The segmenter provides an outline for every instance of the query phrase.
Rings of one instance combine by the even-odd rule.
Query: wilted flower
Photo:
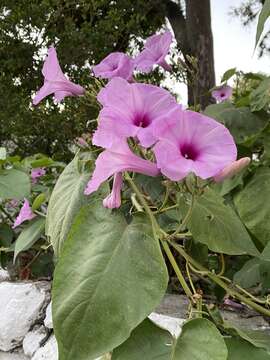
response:
[[[177,181],[182,179],[192,172],[196,175],[204,179],[214,176],[226,166],[236,159],[237,151],[233,138],[230,133],[224,126],[212,119],[199,113],[187,110],[183,111],[179,109],[162,121],[157,121],[155,125],[155,133],[159,140],[153,149],[156,157],[158,167],[164,175],[172,180]]]
[[[95,76],[105,79],[111,79],[115,77],[120,77],[125,79],[128,81],[132,81],[132,77],[134,68],[134,60],[127,55],[123,53],[119,52],[115,52],[110,54],[97,65],[93,67],[93,71]]]
[[[130,149],[127,143],[119,140],[118,144],[115,144],[113,149],[103,151],[98,157],[95,164],[96,165],[92,177],[88,183],[84,193],[88,195],[96,191],[100,186],[104,182],[113,175],[126,171],[132,171],[150,176],[157,176],[159,172],[157,168],[156,164],[149,161],[141,158],[134,154]],[[121,187],[120,175],[117,175],[115,181],[115,192],[118,192],[119,187]],[[105,199],[105,205],[108,205],[108,203]],[[117,200],[114,204],[118,205]],[[112,195],[115,196],[115,193]]]
[[[230,86],[226,85],[222,85],[224,86],[221,86],[212,91],[212,95],[218,102],[222,102],[228,99],[232,96],[232,92],[233,90]]]
[[[248,166],[251,160],[250,158],[246,157],[245,157],[233,162],[225,167],[225,168],[216,175],[214,177],[215,182],[219,182],[217,183],[224,181],[224,180],[232,177],[243,170],[245,168]]]
[[[37,183],[37,179],[45,175],[46,174],[46,170],[43,168],[34,168],[36,169],[32,169],[31,174],[32,183],[34,184]]]
[[[119,172],[115,174],[114,173],[114,177],[112,190],[110,194],[103,200],[103,206],[107,208],[119,208],[121,205],[121,190],[123,182],[122,174],[123,173]]]
[[[119,78],[114,78],[108,83],[106,87],[101,90],[98,96],[98,100],[103,106],[99,116],[99,126],[93,137],[93,143],[98,146],[109,148],[113,146],[114,142],[121,138],[134,137],[139,139],[141,146],[148,147],[153,145],[156,139],[153,135],[153,125],[155,121],[168,115],[175,107],[179,107],[174,97],[167,91],[156,86],[138,83],[129,84],[126,80]]]
[[[43,66],[42,73],[44,77],[44,84],[41,88],[37,93],[33,101],[33,104],[36,105],[42,100],[49,95],[53,94],[57,102],[59,102],[67,96],[74,96],[83,95],[85,91],[83,87],[72,82],[66,78],[61,69],[58,61],[56,51],[53,46],[48,49],[48,54]]]
[[[171,69],[170,65],[166,62],[165,58],[169,51],[170,46],[172,42],[172,35],[170,31],[167,31],[162,34],[154,35],[148,38],[145,43],[144,50],[135,58],[136,68],[139,70],[146,73],[150,72],[155,64],[156,64],[162,67],[166,70],[170,71]]]
[[[27,220],[30,220],[37,216],[33,213],[29,203],[27,199],[25,197],[24,202],[22,208],[21,208],[19,213],[16,219],[15,220],[13,227],[14,228],[18,226],[22,223]]]

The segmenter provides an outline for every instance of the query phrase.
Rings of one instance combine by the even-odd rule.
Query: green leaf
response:
[[[19,200],[25,197],[28,197],[30,193],[30,188],[31,186],[29,177],[25,172],[14,169],[6,170],[0,172],[0,198],[5,199],[15,199]]]
[[[229,69],[224,73],[222,77],[221,82],[225,82],[229,80],[234,74],[235,76],[236,70],[236,68],[231,68]]]
[[[224,103],[209,105],[205,110],[205,115],[212,117],[218,121],[223,124],[229,129],[233,136],[235,140],[238,144],[248,144],[251,140],[254,141],[266,124],[268,120],[259,116],[259,114],[252,113],[248,107],[236,107],[230,103],[224,101]]]
[[[224,322],[223,327],[228,331],[235,335],[239,336],[253,345],[258,348],[262,348],[268,351],[269,353],[270,349],[270,335],[265,332],[256,330],[249,330],[247,329],[239,328],[227,322]]]
[[[83,194],[85,187],[90,178],[90,172],[80,169],[80,161],[77,155],[66,167],[60,176],[55,186],[49,201],[47,214],[46,227],[46,233],[52,244],[56,255],[58,255],[63,244],[66,238],[72,223],[81,206],[89,201],[89,197]]]
[[[265,261],[269,261],[270,263],[270,240],[265,247],[262,253],[261,254],[261,259]]]
[[[265,0],[263,7],[260,13],[257,27],[256,38],[255,48],[256,48],[258,44],[262,34],[264,27],[266,21],[270,15],[270,0]]]
[[[45,218],[41,217],[39,217],[34,220],[25,227],[20,234],[15,243],[14,258],[15,262],[16,258],[20,252],[25,251],[31,248],[31,246],[35,244],[36,241],[40,239],[41,235],[44,233],[45,225]]]
[[[146,319],[132,332],[130,337],[126,341],[113,351],[112,360],[129,360],[148,359],[171,360],[172,349],[173,343],[173,338],[169,332],[161,328],[156,325],[150,320]]]
[[[32,210],[36,210],[40,208],[40,207],[46,199],[46,194],[44,193],[42,193],[38,195],[34,200],[32,206]]]
[[[64,244],[60,258],[55,271],[53,287],[53,308],[54,328],[59,347],[60,360],[91,360],[117,347],[129,337],[132,330],[137,327],[160,302],[164,295],[167,287],[168,277],[166,266],[159,245],[152,235],[152,228],[143,218],[137,217],[128,225],[124,217],[118,212],[112,212],[102,206],[102,200],[94,193],[95,201],[81,209],[71,229],[67,240]]]
[[[204,194],[196,199],[190,219],[187,226],[192,233],[196,241],[206,244],[210,250],[227,254],[233,255],[248,254],[257,256],[258,252],[245,228],[238,217],[230,206],[224,204],[224,199],[218,194],[211,189],[207,189]],[[182,200],[179,207],[186,211],[188,207],[186,203]]]
[[[250,231],[262,244],[266,244],[269,240],[270,228],[270,202],[265,200],[270,199],[270,168],[262,167],[257,170],[255,174],[245,188],[236,194],[234,201],[240,216],[245,225]]]
[[[258,284],[261,280],[260,270],[261,260],[257,258],[255,258],[246,262],[242,268],[237,272],[235,273],[234,278],[234,282],[235,282],[239,285],[244,288],[249,288]]]
[[[13,232],[11,228],[7,224],[3,223],[4,224],[0,224],[0,247],[4,247],[6,248],[10,247],[13,237]]]
[[[240,338],[228,338],[225,340],[228,350],[228,360],[239,360],[243,359],[262,360],[270,360],[270,356],[265,350],[257,348],[248,342]]]
[[[270,77],[265,79],[264,79],[256,89],[251,92],[250,97],[250,102],[251,110],[253,111],[257,111],[261,110],[270,104]]]
[[[222,336],[214,324],[208,320],[203,318],[197,318],[199,319],[190,320],[183,326],[181,334],[177,341],[174,353],[173,360],[186,360],[190,359],[195,360],[227,360],[228,351],[224,340]]]

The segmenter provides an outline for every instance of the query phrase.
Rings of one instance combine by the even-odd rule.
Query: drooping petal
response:
[[[217,88],[212,91],[212,97],[216,99],[218,102],[222,102],[228,99],[232,96],[233,89],[229,86],[228,85],[224,85]]]
[[[224,180],[232,177],[240,172],[250,164],[251,159],[247,157],[245,157],[235,161],[228,165],[221,171],[216,175],[214,177],[214,181],[218,183],[224,181]]]
[[[105,79],[111,79],[115,77],[120,77],[125,79],[131,82],[134,68],[134,62],[128,55],[119,52],[115,52],[110,54],[97,65],[93,67],[93,71],[95,76]]]
[[[24,202],[24,203],[16,219],[15,220],[14,225],[11,227],[15,228],[25,221],[33,219],[33,218],[37,216],[33,213],[28,200],[25,197]]]
[[[98,96],[98,100],[104,106],[99,117],[99,125],[94,137],[94,143],[99,146],[110,148],[114,142],[121,138],[134,137],[138,138],[142,146],[147,147],[153,145],[156,140],[152,132],[155,121],[164,117],[171,113],[178,105],[175,99],[168,91],[153,85],[133,83],[129,84],[126,80],[119,78],[114,78],[109,82],[105,88],[101,90]]]
[[[42,72],[44,76],[44,84],[36,94],[33,100],[33,104],[36,105],[46,97],[52,94],[56,95],[55,96],[55,100],[58,102],[62,101],[66,96],[78,96],[83,95],[85,91],[84,88],[68,80],[61,70],[54,47],[50,47],[48,51],[48,55],[46,59],[43,67]]]
[[[114,173],[113,187],[111,192],[103,201],[103,206],[107,208],[113,209],[114,208],[119,208],[121,205],[121,190],[123,182],[122,173],[116,173],[115,175]]]
[[[158,166],[163,174],[174,180],[180,180],[186,176],[189,172],[193,172],[198,176],[204,179],[214,176],[226,166],[236,159],[237,151],[234,141],[229,131],[224,126],[212,119],[206,116],[196,112],[185,110],[177,109],[167,118],[156,122],[154,130],[154,134],[159,140],[153,149],[155,154]]]
[[[159,172],[155,163],[145,160],[132,153],[127,144],[119,142],[117,147],[112,150],[106,150],[101,153],[98,157],[95,164],[96,165],[91,179],[88,183],[84,193],[88,195],[97,190],[103,182],[113,175],[120,172],[128,171],[132,171],[143,174],[151,176],[156,176]]]
[[[150,72],[155,64],[156,64],[162,67],[167,71],[171,71],[170,65],[166,62],[165,58],[169,51],[170,46],[172,42],[172,35],[170,31],[167,31],[162,34],[153,35],[147,39],[145,45],[144,50],[135,58],[136,68],[139,70],[146,73]]]
[[[42,69],[42,73],[44,77],[45,80],[50,81],[64,81],[67,79],[66,78],[62,71],[58,61],[57,54],[55,49],[52,45],[48,50],[48,53],[46,58]]]

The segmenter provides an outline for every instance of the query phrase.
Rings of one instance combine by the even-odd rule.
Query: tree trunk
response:
[[[211,27],[211,21],[210,0],[186,0],[186,13],[185,17],[182,9],[174,2],[170,0],[167,0],[167,16],[174,31],[177,42],[182,53],[187,62],[187,55],[195,57],[198,62],[198,72],[195,77],[189,76],[190,83],[188,86],[188,102],[190,106],[192,105],[201,104],[201,108],[203,109],[209,104],[214,102],[209,91],[215,84],[214,56],[213,47],[213,39]]]

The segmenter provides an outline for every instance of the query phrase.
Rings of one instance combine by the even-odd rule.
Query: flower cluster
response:
[[[97,190],[101,184],[113,176],[113,184],[111,193],[103,201],[104,206],[110,208],[118,208],[121,204],[121,191],[123,180],[122,175],[126,170],[151,176],[162,174],[173,181],[179,181],[191,173],[203,179],[212,179],[218,183],[233,175],[244,167],[248,165],[249,159],[236,160],[237,156],[237,150],[234,140],[227,128],[216,121],[200,113],[183,109],[169,92],[157,86],[135,82],[133,75],[134,70],[149,72],[156,63],[168,71],[171,67],[166,63],[165,58],[168,53],[172,39],[171,33],[167,31],[162,34],[151,36],[146,42],[143,51],[134,59],[122,53],[113,53],[108,56],[99,64],[93,67],[93,71],[96,76],[109,80],[108,84],[99,92],[97,99],[102,107],[99,116],[97,129],[94,134],[92,140],[93,144],[104,149],[97,158],[92,176],[85,190],[85,194],[89,195]],[[59,66],[54,48],[50,48],[49,53],[43,68],[45,83],[34,99],[35,104],[49,94],[54,93],[56,99],[60,100],[68,95],[82,95],[84,91],[80,86],[73,83],[66,79]],[[229,88],[224,88],[219,96],[228,97],[231,93]],[[152,154],[151,161],[149,157],[139,154]],[[212,93],[217,98],[218,94]]]

